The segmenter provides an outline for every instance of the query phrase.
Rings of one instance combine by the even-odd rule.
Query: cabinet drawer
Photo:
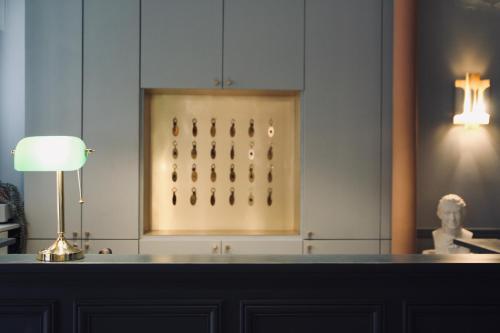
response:
[[[112,254],[123,254],[121,255],[130,254],[138,254],[138,240],[91,240],[87,241],[83,240],[82,243],[85,253],[93,254],[97,254],[101,249],[108,248],[112,250]]]
[[[139,248],[140,254],[169,255],[203,255],[220,254],[221,244],[220,240],[182,240],[165,238],[157,239],[150,239],[148,238],[139,240]]]
[[[374,254],[379,254],[379,240],[324,240],[316,241],[304,240],[304,254]]]
[[[256,241],[248,240],[241,241],[238,240],[234,241],[222,241],[222,254],[233,254],[237,255],[244,254],[242,255],[251,254],[276,255],[298,255],[302,254],[302,240],[254,240]]]

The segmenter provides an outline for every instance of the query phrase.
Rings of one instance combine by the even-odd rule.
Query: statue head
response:
[[[466,205],[464,200],[459,196],[455,194],[448,194],[441,198],[438,204],[437,211],[437,215],[442,223],[442,228],[446,230],[453,230],[460,229],[465,215],[465,209]]]

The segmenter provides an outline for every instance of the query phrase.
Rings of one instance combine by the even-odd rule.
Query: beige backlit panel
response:
[[[297,94],[283,94],[235,92],[209,94],[200,92],[154,91],[146,94],[150,124],[150,131],[146,135],[146,142],[150,142],[149,164],[150,172],[146,181],[150,194],[150,216],[150,222],[146,221],[145,233],[158,234],[191,234],[195,235],[212,234],[297,234],[299,230],[298,212],[299,156],[299,99]],[[179,134],[176,138],[172,132],[174,116],[178,119]],[[191,170],[194,162],[198,173],[198,180],[194,183],[191,178]],[[197,120],[198,134],[196,138],[192,135],[192,118]],[[216,119],[216,135],[212,138],[210,131],[212,117]],[[210,176],[211,164],[215,164],[217,179],[212,183]],[[254,119],[255,133],[251,138],[248,133],[250,119]],[[193,160],[191,153],[193,140],[197,143],[198,156]],[[231,163],[235,166],[236,180],[232,183],[229,176]],[[255,181],[249,181],[249,166],[254,163]],[[271,119],[276,134],[270,139],[267,133]],[[195,205],[191,205],[190,198],[194,186],[198,198]],[[234,138],[230,136],[231,119],[235,120],[236,134]],[[231,187],[235,190],[235,204],[230,206],[229,199]],[[174,183],[172,179],[173,164],[177,164],[178,179]],[[211,187],[215,188],[216,204],[212,206],[210,201]],[[274,158],[270,162],[267,157],[268,148],[272,142]],[[173,140],[177,141],[178,159],[173,159]],[[210,152],[214,140],[216,144],[216,159],[211,159]],[[255,157],[252,161],[248,156],[252,141],[254,145]],[[267,176],[271,163],[273,167],[273,180],[269,184]],[[272,188],[272,206],[267,205],[268,188]],[[172,205],[172,190],[175,186],[178,204]],[[230,160],[230,150],[233,141],[235,149],[235,159]],[[253,207],[247,202],[251,192],[254,198]]]

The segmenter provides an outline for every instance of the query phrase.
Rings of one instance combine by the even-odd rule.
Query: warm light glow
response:
[[[490,115],[486,111],[486,103],[484,99],[484,91],[490,87],[490,80],[481,80],[479,74],[471,74],[467,73],[465,80],[455,80],[455,88],[462,88],[464,91],[463,113],[455,115],[453,119],[453,123],[459,125],[464,125],[467,127],[472,127],[489,124]]]

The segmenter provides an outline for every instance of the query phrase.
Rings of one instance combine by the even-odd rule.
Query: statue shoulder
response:
[[[462,238],[473,238],[473,233],[470,231],[463,228],[462,227],[461,234]]]

